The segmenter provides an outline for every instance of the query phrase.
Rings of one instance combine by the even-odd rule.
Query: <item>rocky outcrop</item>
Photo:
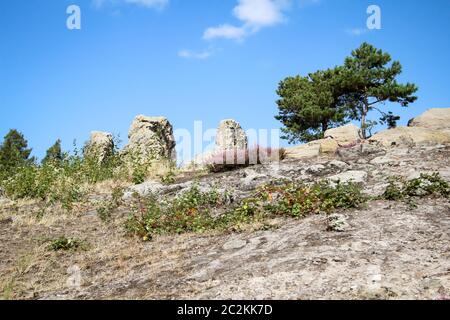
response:
[[[411,120],[408,125],[410,127],[418,127],[431,129],[436,130],[450,130],[450,108],[442,108],[440,109],[430,109],[423,114]]]
[[[319,156],[320,154],[321,144],[326,140],[316,140],[318,141],[313,141],[303,145],[292,147],[286,149],[286,154],[287,158],[294,159],[302,159],[314,157]]]
[[[214,149],[205,152],[201,154],[196,155],[194,159],[185,168],[185,170],[190,170],[194,169],[201,170],[206,168],[206,164],[220,157],[224,151],[241,151],[243,155],[248,148],[248,139],[244,130],[238,122],[232,119],[229,119],[221,121],[217,130],[215,142],[216,142]],[[232,155],[231,158],[235,158]]]
[[[333,139],[329,138],[331,139],[325,139],[321,141],[320,146],[320,154],[329,155],[334,155],[337,151],[339,147],[339,145],[337,141]]]
[[[327,130],[324,135],[325,139],[329,138],[335,140],[339,146],[346,146],[358,143],[361,140],[359,134],[359,128],[352,124],[344,126]]]
[[[93,159],[99,163],[104,163],[112,155],[114,150],[114,146],[113,135],[110,133],[97,131],[93,131],[90,136],[90,140],[87,143],[84,149],[84,157],[87,158]]]
[[[139,115],[133,121],[129,131],[129,141],[124,150],[125,154],[133,155],[135,157],[139,157],[139,161],[147,162],[163,160],[176,161],[175,141],[173,133],[173,127],[167,119],[163,117],[150,117]]]
[[[248,140],[245,132],[242,128],[240,124],[236,121],[232,119],[228,119],[220,122],[217,132],[216,139],[216,150],[246,150],[248,146]]]
[[[376,134],[369,139],[369,142],[377,144],[383,147],[404,146],[424,145],[441,144],[450,143],[450,132],[442,131],[419,127],[399,127],[394,129],[386,130]]]

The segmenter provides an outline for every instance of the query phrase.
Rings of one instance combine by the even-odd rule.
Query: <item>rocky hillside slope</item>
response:
[[[450,295],[450,205],[448,194],[418,192],[407,201],[391,193],[392,201],[385,196],[390,177],[397,177],[395,181],[420,181],[420,174],[439,174],[440,181],[450,182],[450,145],[444,141],[412,141],[403,135],[393,137],[395,143],[359,143],[338,145],[335,152],[322,152],[321,142],[305,147],[288,150],[289,157],[280,163],[253,166],[229,172],[199,176],[186,175],[173,183],[147,182],[127,189],[123,197],[123,204],[113,210],[111,222],[100,220],[98,208],[89,203],[80,205],[71,213],[56,210],[41,217],[36,202],[0,200],[0,293],[3,298],[36,299],[374,299],[448,299]],[[295,218],[284,216],[272,216],[262,222],[252,222],[233,229],[156,236],[148,241],[126,235],[123,225],[129,215],[133,197],[154,194],[160,200],[173,198],[196,185],[200,190],[226,192],[231,205],[251,196],[260,185],[294,179],[307,184],[328,180],[333,183],[351,181],[359,185],[362,191],[370,197],[365,204],[351,209],[342,209]],[[55,247],[62,236],[83,241],[67,250],[49,250],[49,243]],[[100,192],[92,195],[93,201],[111,196]],[[330,217],[339,223],[336,228],[330,228]],[[221,215],[224,209],[216,209],[212,214]]]

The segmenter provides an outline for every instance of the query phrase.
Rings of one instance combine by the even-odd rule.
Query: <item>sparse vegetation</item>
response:
[[[107,222],[111,219],[112,213],[123,204],[123,200],[122,200],[124,193],[124,189],[121,187],[114,187],[111,194],[110,198],[101,202],[97,205],[97,213],[101,220]]]
[[[214,216],[212,211],[222,208],[229,198],[226,192],[222,194],[215,190],[204,192],[200,191],[197,185],[186,192],[171,200],[158,200],[154,194],[144,198],[136,194],[133,212],[126,223],[126,229],[129,234],[140,236],[145,240],[151,239],[154,235],[163,234],[173,234],[189,232],[201,233],[210,230],[239,230],[242,226],[255,222],[262,222],[266,219],[277,216],[287,216],[298,218],[312,214],[327,213],[337,209],[346,209],[358,207],[368,199],[362,193],[358,185],[351,183],[331,185],[327,182],[322,182],[310,186],[294,183],[279,185],[269,185],[261,187],[250,197],[232,206],[231,210],[227,210],[222,214]]]
[[[435,196],[439,197],[450,198],[450,185],[447,181],[443,180],[439,173],[435,173],[431,174],[421,174],[419,178],[408,180],[403,179],[400,177],[393,177],[389,178],[389,184],[382,196],[383,199],[395,201],[403,201],[409,203],[414,207],[414,198],[420,197]]]
[[[83,157],[74,144],[74,151],[70,153],[61,151],[61,144],[59,140],[48,150],[45,158],[40,165],[34,161],[28,160],[30,149],[26,149],[27,145],[22,135],[18,133],[11,138],[5,138],[4,147],[0,153],[10,160],[4,162],[0,167],[0,187],[7,196],[12,199],[35,199],[41,201],[49,206],[59,203],[66,210],[72,210],[75,203],[82,202],[95,184],[108,180],[131,182],[137,184],[142,183],[153,174],[154,178],[163,173],[167,183],[174,180],[174,170],[168,170],[166,165],[150,161],[144,163],[137,157],[131,157],[128,153],[126,157],[119,154],[117,149],[101,163],[93,157]],[[103,208],[102,213],[106,214],[109,208]],[[13,158],[10,153],[15,154]],[[116,147],[120,143],[115,143]]]
[[[49,250],[56,251],[65,251],[81,249],[84,250],[86,249],[86,243],[83,241],[78,239],[72,238],[60,237],[60,238],[52,240],[48,246]]]
[[[133,214],[129,218],[126,223],[126,229],[129,234],[134,234],[140,236],[146,240],[151,239],[153,235],[161,234],[165,234],[191,232],[201,232],[213,228],[214,220],[210,214],[211,208],[217,208],[223,205],[226,201],[226,194],[222,195],[216,190],[206,192],[202,192],[197,186],[193,186],[192,188],[172,200],[160,201],[154,194],[143,198],[136,194],[134,196]]]

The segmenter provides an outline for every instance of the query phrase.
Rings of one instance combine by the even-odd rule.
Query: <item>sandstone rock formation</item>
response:
[[[333,139],[329,138],[331,139],[325,139],[321,141],[320,146],[320,154],[328,154],[332,155],[335,154],[339,147],[339,145],[337,141]]]
[[[321,143],[325,141],[323,140],[319,140],[317,141],[313,141],[309,143],[303,145],[292,147],[286,149],[286,154],[288,158],[295,159],[301,159],[314,157],[320,155]]]
[[[288,158],[302,159],[309,158],[321,155],[332,155],[336,154],[342,158],[350,158],[355,159],[362,155],[377,154],[382,153],[384,149],[392,147],[411,147],[419,145],[437,145],[450,143],[450,108],[446,109],[431,109],[409,122],[408,127],[398,127],[394,129],[381,131],[370,138],[365,142],[360,139],[358,127],[352,124],[341,127],[330,129],[325,132],[325,139],[318,140],[302,145],[286,149]]]
[[[99,163],[103,163],[113,154],[114,148],[114,143],[112,134],[106,132],[92,131],[91,134],[90,139],[87,143],[84,149],[84,157],[94,159]]]
[[[337,142],[339,146],[345,146],[355,144],[361,140],[359,134],[359,128],[353,124],[349,124],[349,125],[344,126],[327,130],[325,133],[325,138],[329,138],[333,139]]]
[[[221,159],[220,155],[225,151],[229,151],[240,150],[243,155],[248,148],[248,139],[244,130],[238,122],[233,119],[221,120],[217,130],[216,139],[216,143],[214,149],[205,152],[201,154],[196,155],[194,159],[185,168],[186,170],[197,169],[201,170],[206,168],[206,163],[216,160],[213,159]],[[232,153],[230,153],[231,159],[235,158]]]
[[[411,120],[408,125],[410,127],[416,127],[427,128],[435,130],[450,130],[450,108],[442,108],[440,109],[430,109],[423,114]]]
[[[375,143],[383,147],[401,146],[425,145],[450,143],[450,132],[419,127],[399,127],[394,129],[386,130],[376,134],[369,139],[369,143]]]
[[[139,115],[133,121],[129,131],[129,140],[128,145],[124,148],[124,153],[139,157],[139,161],[146,161],[163,160],[176,161],[175,140],[173,133],[173,127],[167,119],[163,117],[150,117]]]
[[[248,140],[245,132],[242,128],[240,124],[236,121],[232,119],[228,119],[220,122],[217,132],[216,139],[216,150],[246,150],[248,146]]]

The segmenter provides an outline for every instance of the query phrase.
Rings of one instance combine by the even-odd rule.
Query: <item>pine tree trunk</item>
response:
[[[363,110],[363,112],[361,118],[361,135],[362,137],[360,138],[366,139],[366,115]]]
[[[322,133],[325,134],[325,133],[328,129],[328,124],[329,123],[326,122],[322,123]]]
[[[361,131],[362,139],[367,139],[367,135],[366,120],[369,108],[369,103],[367,98],[365,98],[364,101],[363,108],[362,106],[361,121]]]

